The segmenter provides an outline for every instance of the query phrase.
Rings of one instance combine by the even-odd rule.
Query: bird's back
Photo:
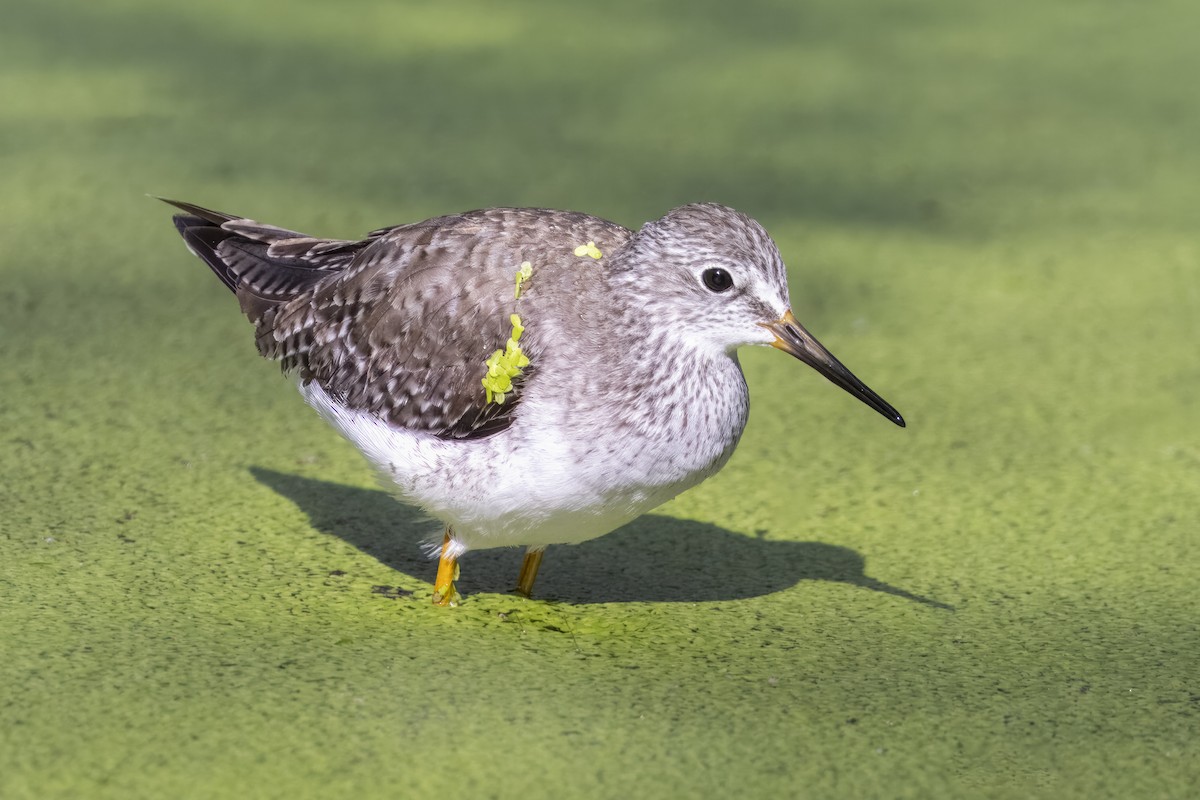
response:
[[[182,203],[172,203],[185,212],[174,219],[187,244],[238,297],[257,334],[258,350],[307,382],[314,381],[346,408],[376,415],[395,427],[450,438],[478,438],[505,430],[515,418],[524,383],[536,375],[543,358],[552,357],[556,343],[586,339],[587,318],[598,312],[581,299],[603,296],[604,255],[618,251],[632,235],[626,228],[585,214],[537,209],[487,209],[376,230],[361,240],[323,239]],[[503,402],[490,401],[482,383],[490,354],[503,348],[513,331],[512,315],[517,314],[527,331],[521,343],[531,362]],[[517,272],[528,261],[528,278],[517,291]]]

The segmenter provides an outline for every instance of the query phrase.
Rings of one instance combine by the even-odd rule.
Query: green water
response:
[[[1195,3],[747,3],[494,4],[18,2],[0,26],[0,797],[58,797],[1190,797],[1200,793],[1200,636],[1197,619],[1200,470],[1200,225],[1200,111],[1192,84],[1200,66]],[[742,353],[754,407],[742,446],[722,474],[611,537],[548,552],[534,602],[507,594],[520,552],[473,553],[463,563],[464,606],[450,611],[429,606],[433,568],[417,550],[432,525],[380,493],[358,455],[317,419],[255,349],[231,296],[182,246],[151,191],[318,233],[351,237],[382,225],[493,204],[576,208],[635,225],[685,201],[721,200],[761,219],[789,262],[797,317],[910,422],[902,432],[785,355],[765,349]]]

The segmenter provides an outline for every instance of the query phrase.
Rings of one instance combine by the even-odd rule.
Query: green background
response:
[[[1193,797],[1200,793],[1200,513],[1200,280],[1200,53],[1196,2],[910,2],[332,3],[19,0],[4,7],[0,56],[0,797]],[[790,267],[796,316],[910,421],[903,432],[775,350],[743,351],[754,411],[740,449],[721,475],[608,538],[548,552],[535,601],[508,595],[519,551],[473,553],[464,561],[460,609],[430,607],[433,568],[416,544],[433,526],[376,489],[369,469],[254,351],[251,332],[225,288],[187,254],[150,191],[324,235],[353,236],[382,225],[494,204],[575,208],[634,226],[686,201],[719,200],[757,216],[775,236]]]

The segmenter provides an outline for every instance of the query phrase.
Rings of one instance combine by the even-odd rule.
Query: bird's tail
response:
[[[325,279],[345,269],[369,241],[351,241],[314,238],[301,233],[215,211],[184,202],[158,198],[184,212],[173,216],[174,224],[191,252],[205,262],[219,279],[239,297],[244,311],[256,325],[268,310],[312,290]]]

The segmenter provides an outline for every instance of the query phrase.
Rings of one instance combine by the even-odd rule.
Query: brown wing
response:
[[[192,233],[189,244],[220,276],[219,261],[257,331],[258,348],[264,356],[280,360],[285,371],[296,370],[304,381],[315,381],[346,406],[381,416],[396,426],[449,438],[478,438],[501,431],[512,423],[525,384],[538,370],[537,336],[521,341],[532,361],[502,404],[488,403],[482,383],[489,355],[504,346],[511,333],[510,314],[520,313],[527,326],[537,326],[539,315],[547,313],[547,303],[514,298],[515,273],[524,260],[534,264],[532,288],[564,264],[579,270],[573,247],[591,239],[610,252],[626,242],[629,230],[587,215],[532,209],[491,209],[380,230],[359,242],[323,240],[210,212],[202,218],[189,206],[189,214],[227,236],[211,246],[218,233]]]
[[[189,249],[206,263],[224,284],[238,295],[244,312],[256,324],[273,308],[315,288],[322,280],[345,269],[368,243],[361,241],[318,239],[296,232],[215,211],[188,203],[158,198],[186,212],[172,218]]]

